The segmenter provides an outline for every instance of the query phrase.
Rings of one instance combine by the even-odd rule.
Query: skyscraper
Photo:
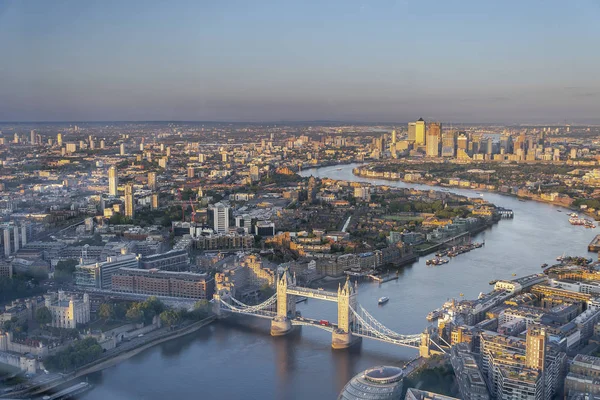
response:
[[[454,157],[456,148],[456,131],[449,131],[442,134],[442,157]]]
[[[213,205],[213,218],[214,230],[218,233],[227,233],[229,228],[229,207],[221,202],[219,202]]]
[[[31,130],[30,133],[30,143],[31,145],[35,145],[36,143],[36,135],[35,130]]]
[[[397,141],[397,133],[395,129],[394,131],[393,129],[392,134],[391,140],[392,144],[395,144]]]
[[[151,207],[154,211],[154,209],[158,209],[159,205],[159,197],[158,193],[153,193],[151,199]]]
[[[121,143],[120,148],[120,155],[123,156],[125,155],[125,144],[123,143]]]
[[[62,138],[62,134],[60,133],[58,133],[57,136],[57,142],[58,146],[62,146],[63,142]]]
[[[108,171],[109,185],[109,195],[113,196],[117,196],[118,194],[118,177],[117,170],[115,166],[111,166]]]
[[[149,189],[154,190],[156,190],[157,185],[156,184],[156,173],[154,172],[149,172],[148,175],[148,185]]]
[[[427,132],[426,145],[426,155],[429,157],[439,157],[439,147],[441,136],[441,131],[442,127],[441,123],[434,123],[429,123],[429,127]]]
[[[421,117],[419,120],[415,122],[415,143],[417,146],[420,145],[425,145],[426,137],[426,123]]]
[[[191,166],[187,168],[187,177],[190,178],[194,178],[195,176],[195,172],[194,167],[191,167]]]
[[[408,125],[408,141],[411,143],[415,143],[416,139],[416,122],[409,122]]]
[[[125,216],[132,218],[134,217],[135,210],[134,205],[134,198],[133,194],[134,192],[132,183],[128,183],[125,187]]]

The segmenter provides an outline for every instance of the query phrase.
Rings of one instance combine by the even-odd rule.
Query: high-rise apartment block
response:
[[[130,183],[125,186],[125,216],[132,218],[133,218],[135,213],[134,194],[133,184],[131,183]]]
[[[155,190],[157,189],[156,174],[155,172],[149,172],[148,175],[148,188],[151,190]]]
[[[230,207],[221,202],[219,202],[213,205],[213,228],[215,232],[220,233],[227,233],[229,229],[229,213]]]
[[[109,195],[113,196],[117,196],[118,194],[118,175],[117,171],[116,166],[111,166],[108,171],[109,185]]]

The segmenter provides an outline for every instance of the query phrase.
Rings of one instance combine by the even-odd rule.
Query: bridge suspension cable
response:
[[[260,316],[270,318],[276,316],[276,304],[277,296],[275,295],[268,299],[264,302],[257,305],[251,306],[244,303],[232,297],[228,297],[235,305],[228,302],[222,299],[223,298],[219,299],[223,310],[231,311],[236,313]]]
[[[360,312],[358,312],[352,308],[350,308],[358,323],[353,329],[353,333],[359,336],[375,339],[390,343],[412,347],[418,347],[421,339],[421,335],[404,335],[396,333],[383,325],[367,312],[362,306],[358,305]]]

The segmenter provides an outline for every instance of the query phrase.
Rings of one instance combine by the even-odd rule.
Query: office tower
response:
[[[21,226],[21,242],[23,247],[25,247],[27,244],[27,226]]]
[[[429,157],[439,157],[439,145],[441,137],[441,123],[436,123],[434,122],[429,125],[427,133],[426,142],[426,155]]]
[[[30,133],[30,143],[31,145],[35,145],[36,143],[36,135],[35,130],[31,130]]]
[[[171,156],[171,148],[170,146],[166,148],[166,156],[169,157]]]
[[[156,190],[157,186],[156,181],[156,173],[154,172],[149,172],[148,175],[148,185],[149,189],[154,190]]]
[[[471,138],[472,148],[472,152],[473,154],[477,154],[481,152],[481,148],[482,148],[481,144],[482,138],[482,134],[473,134]]]
[[[112,196],[117,196],[118,194],[118,177],[117,170],[115,166],[111,166],[108,171],[109,185],[109,194]]]
[[[132,183],[128,183],[125,187],[125,216],[132,218],[134,217],[134,211],[135,213],[134,204],[134,198],[133,194],[134,192]]]
[[[160,151],[163,152],[165,148],[165,147],[163,143],[161,143],[160,146]]]
[[[125,145],[123,142],[120,146],[120,155],[123,156],[125,155]]]
[[[455,157],[456,141],[456,131],[450,131],[442,134],[442,157]]]
[[[392,134],[391,140],[392,144],[395,144],[397,141],[397,133],[395,129],[394,131],[393,129]]]
[[[411,143],[415,143],[416,139],[416,122],[409,122],[408,125],[408,141]]]
[[[200,163],[204,163],[206,161],[206,157],[205,154],[200,153],[198,156],[198,160]]]
[[[488,137],[486,143],[485,152],[490,155],[493,154],[493,139]]]
[[[159,205],[159,197],[158,193],[153,193],[151,199],[151,207],[153,210],[158,209]]]
[[[95,142],[92,138],[89,143],[89,146],[90,150],[95,150]]]
[[[502,134],[500,138],[500,147],[504,152],[505,153],[511,153],[512,151],[512,140],[511,136]]]
[[[415,122],[415,143],[417,146],[421,145],[425,145],[426,137],[426,123],[421,117],[419,120]]]
[[[195,171],[193,167],[188,167],[187,170],[187,177],[190,178],[194,178],[195,176]]]
[[[82,140],[80,140],[79,143],[79,147],[80,149],[84,149],[85,147],[85,142]]]
[[[5,257],[9,257],[11,253],[11,245],[10,230],[7,228],[5,228],[3,233],[4,239],[4,251]]]
[[[213,207],[213,220],[214,228],[215,232],[220,233],[227,233],[229,228],[229,207],[222,203],[218,201]]]
[[[13,139],[13,143],[16,144],[18,144],[20,140],[19,137],[20,136],[16,133],[14,133]]]
[[[167,159],[168,161],[167,157],[164,157],[159,160],[159,166],[162,168],[166,168],[167,166]]]
[[[20,247],[19,244],[19,233],[17,225],[16,227],[15,225],[13,230],[14,242],[14,251],[17,253]]]
[[[540,326],[530,326],[526,335],[526,366],[538,370],[544,370],[544,367],[546,355],[546,342],[547,338],[545,329]]]
[[[100,142],[100,149],[105,149],[105,142],[106,141],[102,140]]]
[[[139,146],[140,151],[142,151],[143,153],[144,149],[144,142],[141,142]]]
[[[222,162],[227,162],[228,156],[226,152],[222,152],[221,154],[222,160]]]

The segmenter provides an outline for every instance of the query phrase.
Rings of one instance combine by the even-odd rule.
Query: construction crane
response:
[[[189,201],[189,202],[192,209],[191,218],[191,222],[195,222],[196,211],[193,203],[191,199],[191,197]]]

